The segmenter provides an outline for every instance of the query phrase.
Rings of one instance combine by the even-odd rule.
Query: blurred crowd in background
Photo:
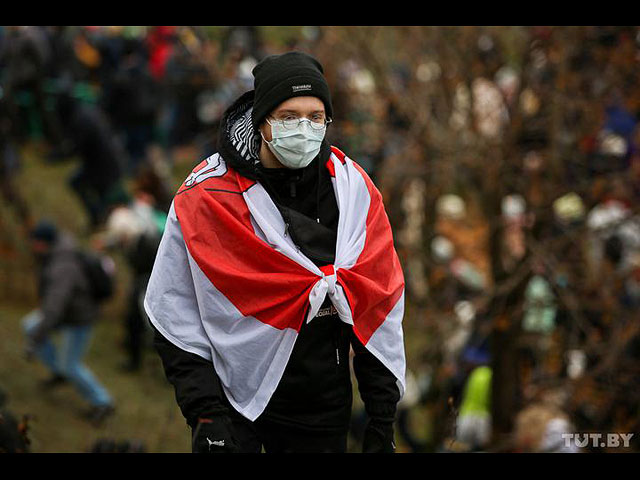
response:
[[[129,293],[120,309],[126,344],[124,371],[139,372],[145,352],[146,318],[140,304],[174,191],[194,165],[214,151],[218,125],[224,110],[242,93],[253,88],[252,68],[264,56],[297,48],[319,58],[331,87],[336,118],[328,131],[329,139],[367,171],[383,193],[407,281],[407,392],[399,407],[396,433],[404,451],[607,451],[606,446],[566,442],[563,433],[635,433],[628,450],[640,448],[640,216],[640,27],[87,27],[0,27],[0,300],[7,302],[22,298],[6,278],[19,270],[38,276],[38,268],[25,257],[16,258],[16,245],[28,239],[52,242],[75,235],[74,247],[105,261],[111,256],[122,255],[130,273],[124,286],[118,273],[110,279]],[[86,214],[85,228],[67,233],[57,218],[43,218],[21,189],[23,148],[36,143],[42,164],[74,163],[74,171],[62,187],[75,193]],[[356,405],[352,433],[357,440],[364,424],[364,413]],[[127,450],[106,439],[93,451]],[[99,423],[110,411],[94,410],[90,419]],[[111,301],[109,291],[96,305]],[[20,299],[37,307],[37,298]],[[101,315],[89,313],[89,325]]]

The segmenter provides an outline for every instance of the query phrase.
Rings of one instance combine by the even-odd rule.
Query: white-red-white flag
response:
[[[333,265],[318,267],[300,251],[286,233],[285,222],[261,183],[247,179],[228,167],[220,155],[214,154],[197,166],[178,191],[173,201],[147,290],[144,305],[151,322],[170,341],[180,348],[212,361],[230,403],[248,419],[255,420],[263,411],[281,379],[303,321],[323,321],[315,316],[328,295],[341,320],[353,326],[354,333],[364,346],[396,376],[401,395],[405,387],[405,357],[402,326],[404,311],[404,277],[393,243],[392,233],[380,193],[363,169],[333,146],[326,166],[331,174],[339,212],[335,261]]]

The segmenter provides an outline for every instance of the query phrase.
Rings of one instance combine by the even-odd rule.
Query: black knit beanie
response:
[[[290,98],[298,96],[313,96],[322,100],[325,106],[326,115],[331,118],[333,114],[329,87],[323,75],[323,69],[320,63],[314,58],[306,53],[294,51],[282,54],[268,56],[255,66],[253,70],[255,95],[252,116],[253,127],[257,129],[264,118],[280,104]]]

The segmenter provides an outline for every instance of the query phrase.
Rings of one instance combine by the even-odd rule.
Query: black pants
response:
[[[234,439],[238,446],[241,453],[261,453],[262,449],[267,453],[345,453],[347,448],[347,432],[339,433],[321,433],[313,431],[292,430],[262,421],[258,419],[253,423],[235,412],[231,416]]]

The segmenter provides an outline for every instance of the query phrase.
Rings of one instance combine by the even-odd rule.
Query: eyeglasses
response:
[[[302,117],[296,117],[288,116],[283,119],[278,119],[272,118],[272,121],[278,124],[283,126],[284,129],[289,130],[293,130],[298,128],[298,127],[303,121],[308,122],[312,129],[317,130],[321,130],[325,128],[328,124],[332,123],[332,118],[313,119],[309,119]],[[273,125],[268,119],[266,120],[269,125]]]

